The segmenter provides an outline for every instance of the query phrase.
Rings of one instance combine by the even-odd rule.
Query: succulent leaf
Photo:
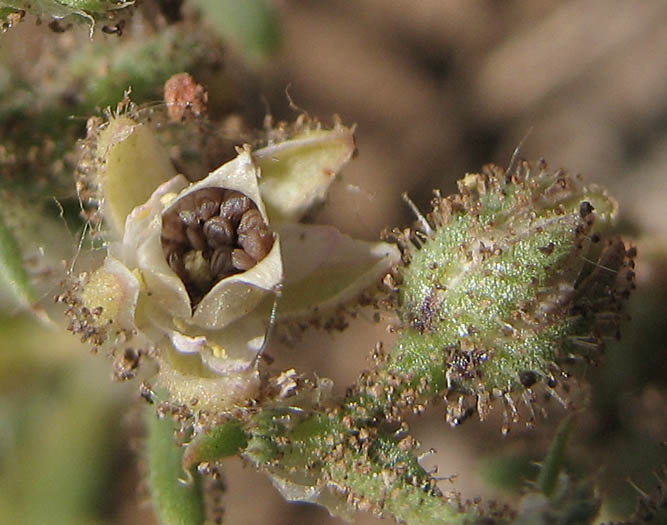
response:
[[[184,475],[181,464],[184,450],[174,440],[175,424],[168,418],[159,419],[150,407],[146,412],[146,421],[148,433],[146,446],[148,469],[148,481],[156,514],[164,524],[201,525],[205,520],[205,512],[200,480],[196,476],[188,486],[179,481]]]

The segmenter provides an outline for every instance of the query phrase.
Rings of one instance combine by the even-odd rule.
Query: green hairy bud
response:
[[[596,361],[603,348],[605,337],[617,335],[622,306],[633,285],[633,249],[627,249],[621,239],[602,236],[616,215],[617,203],[597,186],[584,186],[580,178],[561,171],[550,173],[543,161],[535,166],[523,162],[511,173],[490,165],[480,174],[467,174],[459,183],[459,194],[443,198],[436,192],[432,212],[426,217],[419,216],[418,229],[392,232],[402,249],[403,265],[396,276],[399,314],[404,328],[392,356],[391,369],[414,378],[427,377],[431,394],[444,393],[448,401],[448,421],[456,425],[475,409],[483,419],[493,398],[504,400],[506,416],[517,422],[521,411],[514,400],[523,399],[531,423],[539,389],[567,404],[567,387],[562,385],[568,365],[583,361]]]

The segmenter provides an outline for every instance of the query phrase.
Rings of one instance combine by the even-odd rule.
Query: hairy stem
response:
[[[148,479],[156,514],[164,525],[200,525],[204,523],[205,515],[200,481],[197,476],[187,485],[179,481],[185,474],[181,466],[182,458],[184,449],[176,444],[174,440],[174,423],[168,418],[158,419],[152,407],[147,407],[146,412],[147,436],[146,446],[148,469]]]

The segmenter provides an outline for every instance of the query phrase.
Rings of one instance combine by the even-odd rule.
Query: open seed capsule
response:
[[[248,196],[238,191],[212,187],[192,191],[176,201],[163,213],[161,238],[164,255],[170,267],[183,281],[190,297],[193,308],[217,282],[226,277],[250,269],[267,255],[273,246],[274,238],[256,205]]]

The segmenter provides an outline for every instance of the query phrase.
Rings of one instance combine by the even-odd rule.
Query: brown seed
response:
[[[254,267],[258,260],[266,256],[273,244],[273,236],[253,201],[241,192],[219,188],[203,188],[190,193],[176,201],[162,217],[162,247],[167,262],[184,283],[194,309],[204,295],[220,280],[228,276]],[[237,226],[244,235],[241,239],[237,232]]]
[[[234,244],[236,239],[236,232],[230,220],[221,216],[215,216],[206,221],[203,227],[203,232],[209,245],[213,248],[224,246],[230,246]]]
[[[186,243],[187,239],[184,232],[183,224],[176,214],[165,214],[162,218],[162,243]]]
[[[234,249],[232,252],[232,263],[234,267],[238,270],[245,271],[256,265],[256,261],[242,249]]]
[[[188,240],[191,245],[195,250],[204,251],[207,246],[205,237],[200,226],[188,226],[185,230],[186,235]]]
[[[232,248],[229,246],[225,246],[217,249],[212,253],[210,264],[211,274],[215,276],[217,279],[221,279],[235,272],[235,269],[232,260]]]
[[[194,209],[201,220],[205,221],[219,213],[220,203],[225,191],[218,188],[206,188],[194,192],[192,195],[194,199]]]
[[[258,209],[250,209],[245,212],[242,217],[238,225],[238,234],[244,234],[252,230],[260,228],[266,228],[266,225]]]
[[[254,208],[245,212],[237,228],[238,236],[238,244],[252,257],[258,261],[264,258],[270,250],[273,244],[273,237],[262,217],[259,211]]]
[[[205,221],[210,218],[218,215],[219,211],[219,203],[217,202],[208,200],[201,203],[198,208],[200,218]]]
[[[257,261],[262,260],[270,251],[273,245],[273,234],[266,229],[258,229],[254,230],[251,230],[243,235],[239,234],[238,239],[238,243],[244,250],[248,254]]]
[[[199,223],[199,218],[196,212],[191,209],[184,209],[178,212],[178,216],[182,222],[185,226],[190,227],[196,227]],[[188,203],[183,203],[184,205]]]
[[[232,190],[227,190],[224,199],[221,203],[220,210],[220,215],[225,217],[232,221],[232,223],[236,225],[246,211],[250,209],[254,205],[248,197],[239,192]]]

